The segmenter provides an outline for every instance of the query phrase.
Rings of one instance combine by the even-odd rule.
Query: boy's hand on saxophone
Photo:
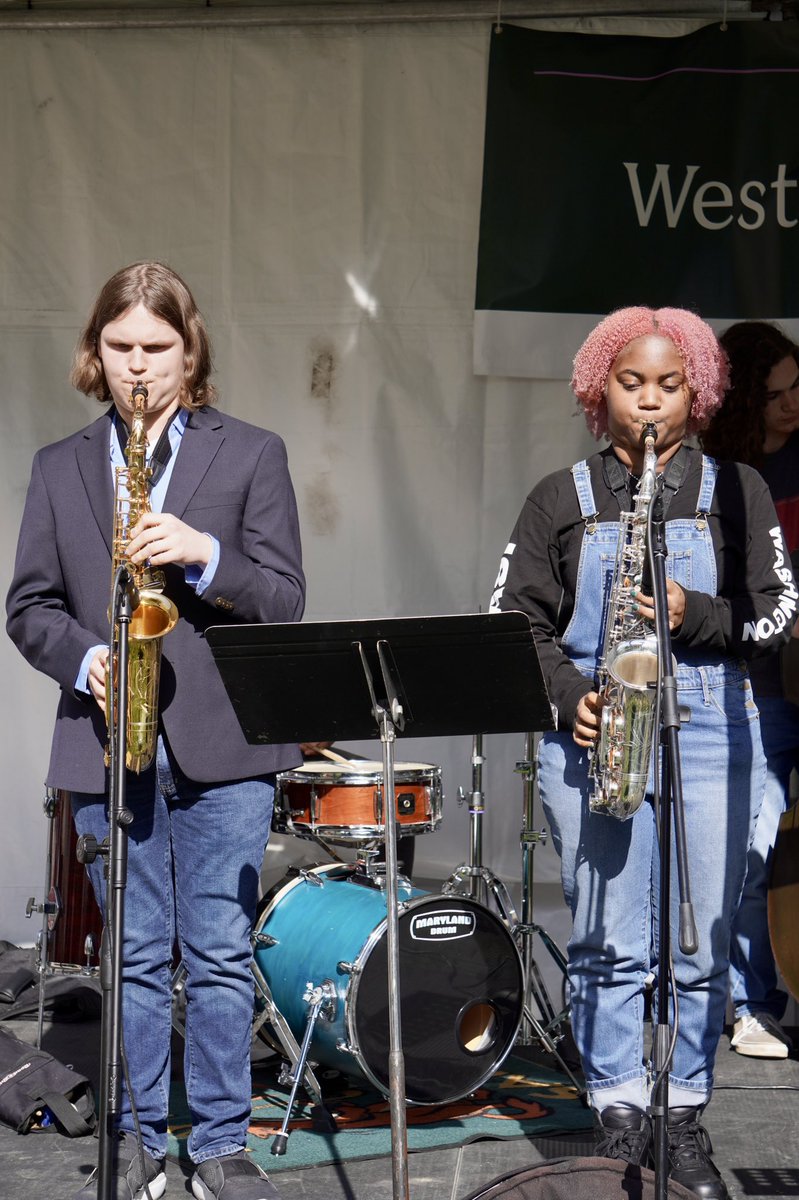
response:
[[[685,594],[681,586],[671,579],[667,579],[666,583],[669,621],[669,629],[673,632],[681,626],[684,618],[686,605]],[[654,598],[638,591],[635,596],[640,616],[651,621],[655,620]]]
[[[194,565],[205,567],[211,559],[213,546],[209,535],[198,531],[169,513],[146,512],[131,531],[131,536],[125,550],[126,556],[136,567],[149,563],[154,566],[162,566],[169,563],[185,566]]]
[[[91,693],[102,710],[105,711],[106,686],[106,668],[109,652],[109,646],[104,646],[99,649],[92,658],[88,670],[87,682]]]

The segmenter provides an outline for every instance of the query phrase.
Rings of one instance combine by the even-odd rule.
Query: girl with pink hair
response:
[[[680,733],[686,835],[699,949],[691,956],[672,946],[679,1015],[669,1074],[669,1167],[671,1178],[707,1200],[729,1197],[700,1118],[712,1092],[714,1059],[725,1016],[730,925],[743,881],[750,830],[762,793],[765,768],[758,718],[744,660],[773,650],[784,636],[796,595],[768,488],[753,469],[733,463],[718,464],[685,443],[686,436],[703,428],[722,402],[728,374],[726,357],[710,327],[688,310],[633,307],[612,313],[593,330],[575,357],[572,386],[592,432],[610,444],[584,461],[546,476],[529,493],[507,546],[493,595],[491,610],[521,610],[529,614],[557,728],[542,737],[538,750],[539,792],[561,864],[563,889],[574,919],[568,954],[572,1025],[597,1126],[597,1153],[649,1166],[651,1159],[651,1067],[645,1050],[644,1010],[647,981],[653,973],[659,866],[651,768],[645,800],[626,821],[593,808],[589,758],[598,738],[604,702],[598,676],[622,514],[634,507],[644,459],[643,426],[655,425],[658,482],[667,541],[667,600],[679,704],[691,714]],[[654,621],[654,600],[639,588],[634,598],[643,621]],[[671,899],[674,929],[679,896]]]

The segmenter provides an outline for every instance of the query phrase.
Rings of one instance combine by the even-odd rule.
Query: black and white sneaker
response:
[[[144,1148],[141,1152],[136,1139],[131,1133],[122,1133],[113,1149],[115,1159],[111,1189],[112,1200],[160,1200],[166,1189],[166,1177],[163,1161],[157,1161]],[[74,1200],[98,1200],[98,1169],[95,1169],[81,1189],[74,1195]]]
[[[209,1159],[199,1165],[192,1176],[192,1192],[196,1200],[282,1200],[279,1193],[263,1170],[242,1150],[234,1155]]]

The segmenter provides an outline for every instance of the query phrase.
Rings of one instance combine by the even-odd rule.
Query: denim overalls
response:
[[[658,849],[653,807],[648,801],[627,821],[589,811],[588,756],[568,732],[543,735],[538,752],[540,796],[561,863],[563,889],[574,919],[568,950],[573,1032],[582,1057],[590,1101],[598,1110],[615,1103],[648,1104],[650,1083],[643,1057],[644,980],[657,966]],[[757,714],[746,670],[739,661],[682,648],[674,641],[679,703],[690,710],[690,721],[682,725],[679,737],[691,889],[700,948],[694,956],[683,956],[677,942],[677,871],[672,852],[672,946],[679,997],[679,1033],[670,1075],[670,1105],[701,1105],[711,1093],[714,1056],[725,1016],[730,926],[743,883],[747,849],[766,774]],[[601,648],[619,532],[618,522],[598,523],[587,462],[571,468],[585,526],[579,562],[574,612],[562,639],[562,647],[581,672],[593,680]],[[716,464],[705,457],[695,517],[666,522],[667,573],[687,589],[717,594],[716,562],[707,518],[715,486]]]

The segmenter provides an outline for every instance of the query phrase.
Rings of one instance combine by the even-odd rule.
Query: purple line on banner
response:
[[[608,74],[570,71],[548,70],[536,70],[532,73],[537,76],[553,76],[614,81],[629,82],[648,82],[667,77],[671,75],[690,73],[702,74],[739,75],[783,74],[799,74],[799,68],[767,68],[735,69],[688,67],[680,67],[649,76],[627,76]]]

